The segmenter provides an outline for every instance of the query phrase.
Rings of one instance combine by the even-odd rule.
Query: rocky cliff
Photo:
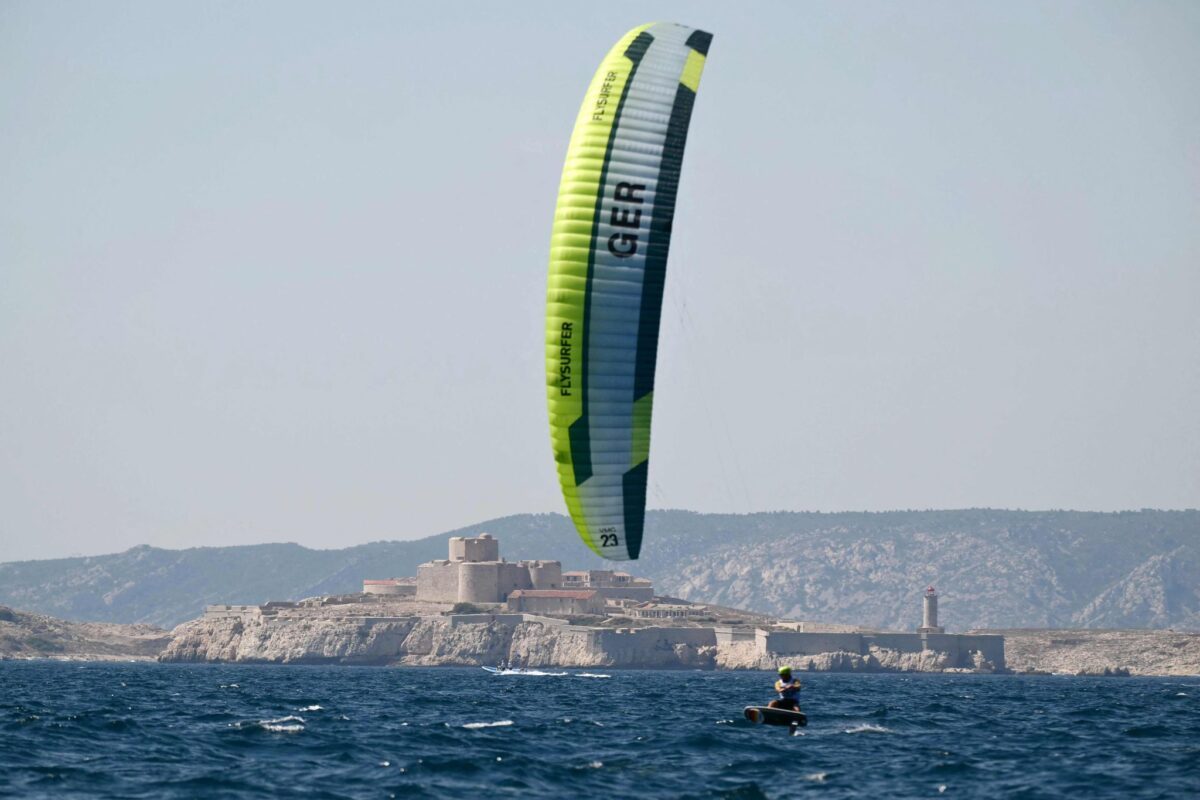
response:
[[[560,620],[530,617],[481,615],[468,623],[465,617],[445,616],[378,617],[322,616],[296,612],[286,616],[202,619],[179,626],[160,658],[161,662],[322,663],[418,666],[485,665],[516,659],[530,667],[705,669],[774,669],[786,662],[803,671],[944,671],[964,668],[945,653],[932,651],[906,653],[873,646],[867,654],[835,652],[803,656],[775,656],[758,652],[753,642],[719,642],[711,628],[679,627],[651,627],[623,629],[575,627]],[[994,671],[996,666],[979,658],[965,667],[984,672]]]
[[[344,617],[306,618],[296,617],[267,619],[201,619],[179,626],[159,659],[165,662],[211,661],[250,663],[322,663],[424,666],[461,665],[487,665],[519,658],[524,666],[712,667],[712,654],[677,651],[671,647],[657,652],[652,641],[644,650],[632,650],[616,655],[595,651],[588,633],[565,625],[535,622],[512,623],[495,621],[478,624],[454,624],[449,617],[409,617],[382,619]]]

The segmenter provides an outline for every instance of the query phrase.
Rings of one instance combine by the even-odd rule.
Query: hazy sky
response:
[[[631,26],[663,18],[714,32],[686,155],[666,292],[651,459],[651,506],[717,511],[992,507],[1111,509],[1200,505],[1200,3],[1171,3],[234,3],[0,2],[0,561],[120,550],[141,542],[170,547],[289,540],[322,547],[426,535],[508,513],[563,510],[550,453],[543,371],[543,312],[550,226],[564,150],[589,78],[608,47]]]

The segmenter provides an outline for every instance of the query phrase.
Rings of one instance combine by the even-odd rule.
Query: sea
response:
[[[772,674],[763,672],[568,670],[558,675],[491,675],[477,668],[394,668],[0,661],[0,797],[61,798],[726,798],[741,800],[764,798],[1200,798],[1200,678],[1112,678],[997,676],[954,674],[801,674],[803,707],[811,723],[794,737],[784,728],[751,725],[743,719],[742,707],[771,700]]]

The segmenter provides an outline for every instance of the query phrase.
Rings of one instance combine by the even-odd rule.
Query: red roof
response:
[[[593,590],[529,590],[519,589],[511,592],[510,597],[558,598],[563,599],[577,599],[584,600],[596,597],[598,593]]]

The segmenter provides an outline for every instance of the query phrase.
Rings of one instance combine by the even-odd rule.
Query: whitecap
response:
[[[823,782],[827,779],[828,773],[824,772],[809,773],[805,777],[806,780],[817,782]]]
[[[324,710],[322,706],[314,704],[315,705],[311,705],[299,708],[298,711],[302,712],[306,712],[319,711]]]
[[[943,784],[941,784],[937,786],[937,790],[939,793],[943,793],[947,790],[947,785]]]
[[[1186,697],[1190,696],[1187,693],[1183,692],[1179,692],[1174,696],[1179,697]]]
[[[595,761],[589,762],[588,766],[594,769],[598,769],[603,767],[603,762],[597,760]]]
[[[613,677],[608,674],[586,673],[578,673],[576,677],[587,678],[592,678],[605,679]]]
[[[890,729],[882,726],[868,724],[864,724],[851,728],[847,729],[843,732],[850,734],[859,733],[889,733],[894,732]]]
[[[478,729],[494,727],[501,727],[510,726],[515,723],[511,720],[500,720],[502,721],[488,722],[476,722],[464,724],[462,727],[466,729]]]
[[[278,719],[266,720],[259,720],[257,724],[266,730],[274,732],[284,732],[288,733],[304,731],[306,722],[303,718],[293,715],[289,715]]]

